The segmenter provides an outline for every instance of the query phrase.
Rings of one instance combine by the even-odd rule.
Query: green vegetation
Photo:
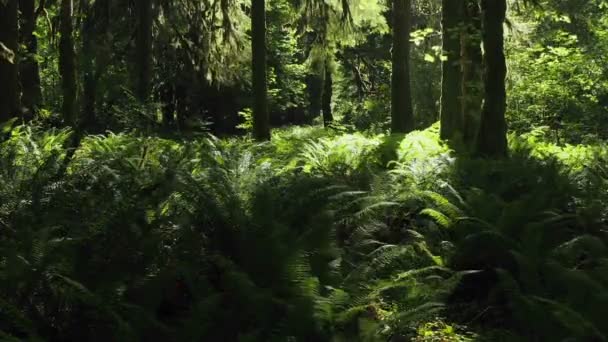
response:
[[[477,1],[377,0],[303,1],[275,0],[230,1],[116,0],[0,0],[0,325],[0,341],[335,341],[608,341],[608,147],[608,17],[606,0]]]
[[[605,222],[608,176],[604,167],[608,150],[591,146],[555,146],[531,134],[511,137],[511,158],[500,162],[456,157],[438,138],[437,126],[399,138],[389,136],[326,132],[319,128],[293,128],[276,130],[271,143],[257,144],[241,138],[221,140],[206,135],[185,142],[123,133],[87,137],[65,167],[70,130],[45,131],[23,125],[14,129],[2,145],[1,206],[0,219],[5,233],[0,244],[2,251],[2,331],[17,338],[50,338],[54,340],[283,340],[289,337],[304,340],[381,340],[400,336],[418,341],[470,340],[474,329],[482,337],[492,329],[508,329],[515,339],[599,338],[607,334],[602,325],[607,291]],[[446,322],[468,323],[467,327],[456,327]]]

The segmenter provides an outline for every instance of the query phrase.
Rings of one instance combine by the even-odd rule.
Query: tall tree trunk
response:
[[[140,0],[136,2],[137,20],[136,53],[136,96],[142,103],[148,100],[150,93],[152,66],[152,0]]]
[[[267,104],[267,86],[266,63],[266,23],[265,0],[252,0],[252,11],[251,15],[252,25],[252,77],[253,99],[253,132],[256,139],[261,141],[270,139],[270,133],[269,118]]]
[[[96,11],[91,8],[90,0],[83,0],[84,7],[82,12],[86,15],[82,24],[82,44],[83,66],[82,75],[83,73],[83,90],[82,111],[81,115],[82,125],[84,129],[90,132],[94,125],[96,114],[95,115],[96,105],[96,93],[97,85],[95,71],[94,67],[95,63],[95,54],[93,51],[94,41],[96,37],[95,32]]]
[[[21,39],[22,43],[26,48],[25,55],[20,62],[20,79],[22,94],[22,104],[26,110],[26,119],[32,119],[42,100],[42,93],[40,81],[39,66],[36,60],[38,45],[37,39],[34,33],[36,25],[36,21],[35,0],[19,0],[19,7],[21,14]]]
[[[483,60],[481,46],[481,15],[478,0],[465,0],[463,4],[464,8],[465,28],[461,35],[461,62],[462,80],[461,84],[462,90],[462,112],[464,116],[464,143],[468,146],[473,147],[477,136],[481,113],[481,108],[483,100],[483,83],[482,79],[483,69]]]
[[[442,27],[443,55],[445,58],[442,62],[442,67],[440,121],[440,134],[442,139],[452,140],[462,138],[463,133],[464,121],[461,102],[461,87],[460,52],[460,33],[463,23],[463,18],[462,13],[464,0],[442,0]]]
[[[412,131],[414,127],[413,111],[411,95],[410,74],[409,62],[410,48],[409,41],[410,37],[411,15],[411,0],[393,0],[393,26],[392,69],[392,94],[391,92],[392,102],[391,114],[392,122],[391,126],[393,133],[406,133]]]
[[[331,66],[329,60],[325,60],[325,68],[324,87],[322,95],[322,103],[323,121],[325,127],[329,126],[333,121],[332,106],[331,108],[333,93],[333,78]]]
[[[59,69],[62,81],[63,100],[62,109],[63,117],[66,124],[75,126],[77,121],[75,114],[76,90],[75,53],[74,51],[72,18],[73,14],[73,4],[72,0],[61,0],[60,15],[60,33],[61,35],[59,45]]]
[[[83,10],[87,17],[83,20],[82,27],[83,82],[83,98],[81,111],[82,123],[82,128],[89,133],[94,133],[102,130],[97,119],[97,102],[98,82],[107,68],[110,56],[110,49],[108,39],[108,35],[110,15],[110,0],[96,0],[91,7],[92,0],[82,0]]]
[[[0,101],[0,123],[14,117],[18,116],[19,102],[18,61],[16,56],[18,51],[18,0],[9,0],[4,2],[0,2]]]
[[[312,68],[315,69],[308,77],[307,87],[309,99],[309,112],[307,120],[306,119],[307,123],[312,123],[313,120],[321,115],[323,104],[322,99],[324,90],[325,76],[323,68]]]
[[[504,35],[503,24],[505,20],[507,7],[506,0],[482,0],[482,14],[483,32],[482,36],[484,47],[484,76],[485,98],[483,105],[480,125],[476,147],[477,154],[490,157],[503,157],[507,155],[506,123],[505,119],[506,103],[506,90],[505,86],[506,70],[506,62],[504,52]]]

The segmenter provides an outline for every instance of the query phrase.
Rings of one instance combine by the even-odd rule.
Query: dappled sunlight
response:
[[[219,0],[215,1],[93,0],[0,0],[0,341],[65,342],[140,341],[319,342],[608,341],[608,62],[608,0],[388,0]]]

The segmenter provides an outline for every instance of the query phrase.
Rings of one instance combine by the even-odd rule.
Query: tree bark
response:
[[[38,52],[38,44],[37,39],[34,33],[36,25],[36,13],[34,0],[19,0],[19,9],[21,13],[21,43],[26,47],[25,55],[20,62],[20,79],[22,94],[21,101],[26,110],[25,115],[27,119],[32,119],[41,103],[42,99],[42,93],[40,81],[39,65],[36,60],[36,56]]]
[[[329,61],[326,60],[325,64],[325,68],[324,87],[322,97],[322,103],[323,121],[325,127],[329,126],[333,121],[332,106],[331,108],[333,93],[333,79],[331,67]]]
[[[152,0],[140,0],[136,2],[137,20],[136,51],[136,96],[140,102],[145,103],[148,99],[150,94],[152,71],[152,24],[153,20],[152,15]]]
[[[252,77],[253,99],[253,130],[254,138],[261,141],[270,140],[270,133],[269,118],[267,104],[267,86],[266,63],[266,23],[265,0],[252,0],[252,12],[251,16],[252,26]]]
[[[83,92],[82,111],[81,115],[82,121],[82,126],[89,132],[94,125],[96,114],[96,93],[97,85],[94,68],[95,62],[95,55],[93,50],[95,35],[95,22],[96,18],[95,11],[91,9],[90,0],[84,0],[85,7],[83,10],[86,16],[83,21],[82,26],[82,32],[83,78]]]
[[[313,120],[321,115],[323,107],[323,97],[325,78],[324,70],[313,70],[311,74],[308,77],[307,87],[308,91],[309,101],[309,113],[306,122],[311,124]],[[324,69],[322,68],[313,68],[316,69]]]
[[[0,1],[0,44],[0,83],[0,123],[18,116],[19,108],[18,61],[16,56],[18,51],[18,0],[9,0],[5,3]]]
[[[504,34],[503,24],[505,20],[507,7],[506,0],[482,0],[482,17],[483,31],[482,36],[484,47],[484,76],[485,98],[483,105],[480,125],[476,147],[476,151],[478,155],[489,157],[505,157],[507,153],[506,124],[505,118],[506,104],[506,90],[505,86],[506,70],[506,62],[504,52]]]
[[[481,46],[482,41],[481,36],[482,32],[480,7],[477,0],[465,0],[463,4],[464,8],[465,28],[461,35],[461,62],[462,80],[461,84],[462,90],[462,112],[464,116],[464,143],[468,146],[474,146],[480,120],[483,97],[483,83],[482,79],[483,75],[483,60]]]
[[[59,69],[62,81],[63,102],[62,107],[62,112],[65,123],[72,126],[76,126],[75,105],[77,92],[76,83],[75,56],[73,38],[73,26],[72,22],[73,10],[73,4],[72,0],[61,0],[60,13],[60,33],[61,35],[59,45]]]
[[[462,81],[460,63],[460,34],[463,24],[463,18],[462,13],[464,0],[442,0],[442,47],[444,59],[442,63],[441,97],[440,116],[440,135],[442,139],[450,140],[461,139],[463,135],[464,119],[462,109],[461,83]]]
[[[391,116],[392,120],[391,127],[393,133],[406,133],[412,131],[414,127],[413,110],[411,96],[410,73],[409,61],[410,49],[409,41],[410,37],[411,15],[411,0],[393,0],[393,27],[392,68],[392,91],[391,95],[392,99]]]

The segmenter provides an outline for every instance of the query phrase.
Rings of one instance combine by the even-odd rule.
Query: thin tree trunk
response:
[[[150,93],[152,66],[152,24],[153,20],[152,15],[152,0],[140,0],[136,2],[137,20],[136,53],[136,97],[143,103],[148,100]]]
[[[38,52],[38,43],[34,32],[36,25],[36,21],[35,0],[19,0],[19,7],[22,19],[21,30],[21,38],[22,44],[26,47],[25,56],[20,62],[20,79],[22,94],[22,104],[26,110],[26,119],[31,119],[35,114],[42,100],[42,93],[40,81],[39,66],[36,60],[36,56]]]
[[[464,116],[464,143],[468,146],[474,146],[478,130],[481,113],[481,108],[483,100],[483,83],[482,79],[483,75],[483,60],[481,46],[481,17],[479,5],[477,0],[465,0],[463,4],[464,8],[465,26],[465,30],[461,36],[461,56],[462,80],[461,84],[462,88],[462,112]]]
[[[60,30],[61,36],[59,44],[59,69],[62,80],[63,101],[62,108],[63,117],[66,124],[76,126],[75,106],[76,98],[76,83],[75,60],[75,56],[73,38],[73,26],[72,22],[73,10],[73,4],[72,0],[61,0],[60,15]]]
[[[506,90],[505,86],[506,70],[506,62],[504,52],[504,34],[503,24],[505,20],[507,7],[506,0],[482,0],[483,35],[482,33],[485,54],[484,59],[484,75],[485,97],[483,105],[476,152],[480,155],[490,157],[503,157],[507,155],[506,123],[505,119],[506,103]]]
[[[463,133],[464,121],[461,102],[461,87],[460,52],[460,32],[463,24],[462,7],[463,0],[442,0],[442,28],[443,54],[445,58],[442,62],[442,67],[440,121],[441,122],[440,131],[441,138],[449,140],[458,139],[462,138]]]
[[[266,63],[266,23],[265,0],[252,0],[252,73],[253,103],[253,131],[255,139],[263,141],[270,139],[270,133],[269,118],[267,104],[267,86]]]
[[[393,0],[393,28],[392,69],[392,106],[391,111],[392,125],[392,133],[406,133],[412,131],[414,126],[412,100],[411,97],[410,72],[409,63],[410,48],[409,41],[410,37],[411,15],[411,0]]]
[[[18,61],[16,56],[18,49],[18,0],[9,0],[5,3],[0,1],[0,99],[0,123],[18,116],[19,102],[18,69]]]
[[[322,103],[323,121],[325,127],[329,126],[333,121],[332,106],[331,108],[333,93],[333,79],[331,67],[329,61],[326,60],[325,64],[325,68],[324,87],[322,97]]]

